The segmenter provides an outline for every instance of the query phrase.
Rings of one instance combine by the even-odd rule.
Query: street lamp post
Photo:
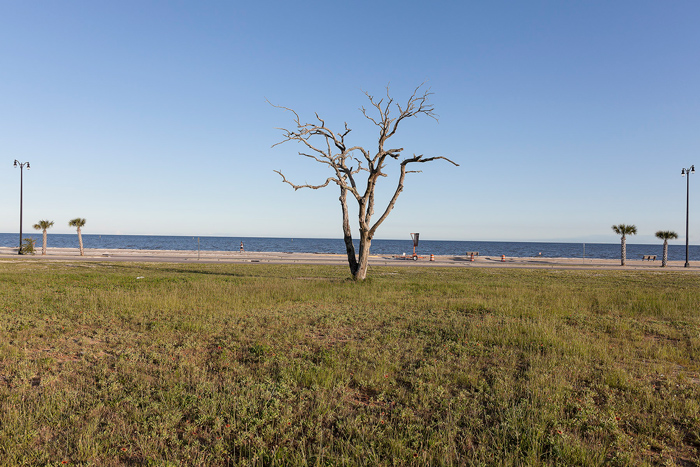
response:
[[[689,213],[689,175],[695,173],[694,165],[691,165],[690,168],[683,168],[681,173],[682,177],[687,175],[687,189],[686,212],[686,254],[685,267],[689,267]]]
[[[15,159],[14,163],[14,167],[20,167],[21,178],[20,187],[20,213],[19,236],[19,247],[18,254],[22,255],[22,215],[23,193],[23,169],[26,165],[27,170],[31,168],[29,162],[25,162],[21,163]]]

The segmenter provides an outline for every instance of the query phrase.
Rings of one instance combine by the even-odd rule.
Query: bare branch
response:
[[[394,194],[391,199],[387,205],[385,210],[380,217],[370,229],[370,235],[373,237],[377,229],[383,222],[388,216],[393,209],[401,192],[402,192],[404,187],[403,183],[405,178],[406,172],[406,165],[401,163],[400,168],[400,173],[396,189]]]
[[[381,126],[379,122],[377,122],[374,118],[369,115],[368,114],[364,106],[363,106],[359,108],[363,114],[368,120],[372,121],[375,125],[380,126]],[[367,95],[370,99],[371,101],[371,96]]]
[[[428,103],[428,98],[432,94],[429,89],[425,90],[421,96],[418,96],[418,92],[424,84],[423,82],[422,84],[415,88],[414,92],[408,100],[405,108],[403,108],[397,103],[397,107],[399,110],[399,116],[396,118],[386,136],[387,139],[393,136],[396,132],[401,121],[405,119],[423,114],[437,121],[437,116],[433,111],[435,107]]]
[[[423,155],[414,155],[412,158],[403,160],[400,164],[400,173],[397,187],[394,194],[388,204],[384,212],[371,228],[370,232],[372,236],[381,223],[385,220],[393,209],[400,194],[403,191],[405,175],[408,173],[417,173],[422,171],[407,171],[407,165],[411,163],[423,163],[441,159],[445,160],[456,166],[460,165],[443,156],[438,156],[426,158],[423,158]]]
[[[403,150],[403,148],[400,148],[396,149],[390,149],[385,151],[386,154],[391,157],[395,159],[396,159],[400,156],[400,152],[404,151]]]
[[[299,115],[293,109],[278,105],[274,104],[272,104],[266,97],[265,101],[272,106],[283,110],[288,111],[294,114],[295,118],[294,119],[295,123],[300,121]]]
[[[405,165],[416,162],[422,163],[429,162],[436,160],[445,160],[456,166],[460,165],[450,159],[443,156],[438,156],[426,158],[423,158],[423,155],[416,156],[415,154],[413,158],[403,160],[400,165]]]
[[[286,178],[282,172],[277,170],[273,171],[277,173],[282,177],[284,183],[286,183],[293,187],[295,191],[302,188],[317,189],[323,188],[329,185],[330,182],[338,182],[335,178],[329,177],[324,184],[320,185],[313,185],[307,184],[301,185],[297,185],[293,183],[286,179]]]
[[[333,166],[332,165],[331,161],[325,160],[323,159],[314,155],[301,152],[298,153],[298,154],[305,157],[310,158],[320,163]]]

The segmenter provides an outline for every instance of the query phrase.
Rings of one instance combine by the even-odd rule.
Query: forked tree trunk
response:
[[[663,267],[667,266],[668,256],[668,240],[664,239],[663,247],[662,266]]]
[[[621,266],[625,266],[626,260],[626,237],[622,235],[621,242]]]
[[[367,274],[369,257],[370,253],[371,239],[369,232],[362,230],[360,234],[359,256],[356,253],[353,242],[348,210],[347,205],[347,190],[341,187],[341,195],[339,199],[341,203],[343,216],[343,230],[348,262],[353,280],[361,281],[365,279]]]
[[[77,230],[77,232],[79,240],[80,256],[84,256],[83,242],[82,240],[81,231],[79,227]]]
[[[43,229],[43,238],[42,251],[42,255],[46,255],[47,239],[47,230],[45,229]]]

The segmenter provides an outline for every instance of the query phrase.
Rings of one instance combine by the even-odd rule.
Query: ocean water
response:
[[[162,236],[130,235],[105,235],[83,234],[84,248],[118,249],[173,250],[238,251],[242,241],[246,251],[277,252],[329,253],[345,254],[343,238],[331,239],[297,238]],[[469,251],[477,251],[482,256],[533,257],[540,255],[545,257],[582,258],[585,250],[585,258],[614,259],[620,258],[620,244],[581,243],[509,242],[461,241],[420,240],[416,252],[421,255],[464,255]],[[411,240],[390,240],[374,239],[370,250],[374,254],[387,254],[396,255],[412,253],[413,245]],[[657,255],[660,261],[662,253],[662,242],[655,244],[636,244],[627,242],[627,259],[639,259],[643,255]],[[48,233],[48,248],[78,248],[77,234],[54,234]],[[669,243],[669,260],[685,260],[685,244]],[[17,247],[19,240],[18,234],[0,234],[0,247]],[[700,246],[691,244],[689,255],[690,261],[700,261]],[[36,239],[36,247],[41,248],[42,237],[39,231],[23,235]]]

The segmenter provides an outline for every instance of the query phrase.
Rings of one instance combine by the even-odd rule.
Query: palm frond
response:
[[[77,218],[70,220],[68,224],[71,227],[75,227],[80,228],[84,226],[86,222],[86,219],[82,218]]]
[[[37,230],[46,230],[53,226],[55,221],[41,220],[38,223],[33,225],[33,228]]]
[[[669,240],[676,239],[678,238],[678,234],[674,231],[657,231],[655,234],[656,237],[663,240]]]
[[[633,235],[637,234],[637,229],[635,225],[620,224],[618,225],[613,225],[612,228],[615,233],[624,237],[627,235]]]

